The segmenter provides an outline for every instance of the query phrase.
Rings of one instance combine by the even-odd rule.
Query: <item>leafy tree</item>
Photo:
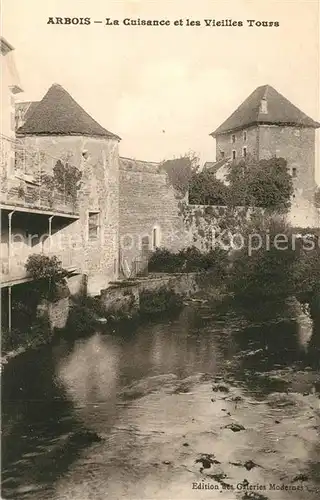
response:
[[[188,153],[178,158],[163,161],[160,165],[160,169],[164,170],[167,174],[168,178],[168,181],[183,198],[188,191],[191,179],[194,172],[198,171],[199,167],[199,160],[194,153]]]
[[[225,184],[216,178],[214,174],[207,171],[200,172],[194,172],[190,180],[189,195],[189,204],[210,205],[225,205],[228,203],[229,195],[229,189]]]
[[[291,230],[285,223],[269,219],[268,223],[260,231],[249,224],[245,235],[243,235],[245,244],[241,250],[235,252],[233,259],[233,263],[228,285],[230,291],[233,292],[238,299],[249,302],[258,301],[279,297],[285,298],[295,293],[296,289],[296,282],[295,275],[299,256],[299,252],[293,243]],[[249,254],[248,249],[249,236],[255,234],[261,238],[261,247]],[[284,244],[280,244],[281,240]]]
[[[293,193],[293,185],[291,176],[287,171],[287,163],[285,159],[276,157],[268,160],[261,160],[257,163],[251,159],[246,162],[242,161],[238,163],[233,162],[230,166],[227,181],[229,182],[230,204],[234,206],[252,206],[261,207],[273,212],[286,212],[290,207],[291,201],[291,197]]]
[[[293,190],[292,178],[287,171],[287,162],[282,158],[272,158],[268,160],[262,160],[258,162],[253,157],[249,157],[244,161],[230,163],[225,183],[217,179],[214,173],[206,171],[193,170],[190,178],[189,187],[189,201],[191,204],[214,205],[221,205],[233,207],[260,207],[272,212],[286,212],[290,207]]]

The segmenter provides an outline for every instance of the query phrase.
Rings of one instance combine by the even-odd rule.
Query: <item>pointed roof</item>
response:
[[[49,89],[41,101],[37,105],[29,116],[23,126],[17,130],[17,134],[28,135],[72,135],[97,136],[120,139],[118,136],[105,129],[88,114],[72,97],[63,87],[58,84],[53,84]]]
[[[319,128],[320,124],[316,122],[301,111],[282,95],[269,85],[264,85],[255,89],[243,103],[232,113],[230,117],[221,124],[215,131],[210,134],[214,137],[218,135],[260,123],[263,124],[279,124],[304,127]],[[261,108],[261,100],[265,103],[266,109]]]

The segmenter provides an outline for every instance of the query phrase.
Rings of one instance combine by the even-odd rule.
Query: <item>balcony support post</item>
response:
[[[52,229],[52,221],[54,217],[54,215],[53,215],[51,216],[50,216],[48,220],[49,224],[48,232],[49,236],[49,254],[51,251],[51,245]]]
[[[12,288],[10,285],[8,288],[8,331],[11,332],[12,326],[12,301],[11,294]]]
[[[9,211],[8,218],[8,271],[10,275],[11,266],[12,246],[12,217],[15,212],[15,210],[14,210],[10,212]]]

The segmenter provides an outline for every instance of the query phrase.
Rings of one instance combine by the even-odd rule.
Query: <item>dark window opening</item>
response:
[[[93,240],[97,239],[99,234],[100,218],[100,214],[97,212],[89,212],[88,215],[88,236],[89,240]]]
[[[152,245],[153,249],[156,249],[158,245],[157,228],[153,228],[152,237]]]
[[[292,177],[295,178],[297,177],[297,168],[293,167],[292,170]]]
[[[236,158],[236,152],[234,149],[232,152],[232,159],[235,160]]]
[[[243,149],[243,157],[246,157],[247,155],[247,149],[245,146]]]
[[[220,151],[220,157],[223,159],[225,156],[225,152],[224,151]]]
[[[236,137],[234,134],[231,136],[232,143],[235,143]]]

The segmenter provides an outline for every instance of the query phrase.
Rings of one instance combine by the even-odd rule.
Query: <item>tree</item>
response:
[[[285,212],[290,208],[293,191],[293,186],[292,179],[287,170],[287,163],[285,159],[275,157],[268,160],[261,160],[257,162],[251,159],[246,162],[242,161],[238,163],[233,162],[230,166],[227,179],[229,183],[230,203],[234,206],[244,206],[261,207],[273,212]]]
[[[199,167],[199,160],[194,153],[187,153],[177,158],[163,161],[160,165],[160,169],[165,171],[168,177],[169,184],[173,186],[177,193],[182,197],[184,197],[188,191],[191,179],[194,173],[198,171]]]
[[[197,205],[227,205],[229,192],[228,187],[222,182],[216,178],[214,174],[207,171],[200,172],[194,172],[190,180],[189,195],[189,203]]]
[[[229,288],[237,298],[250,303],[272,298],[285,298],[295,293],[296,289],[296,268],[299,257],[299,251],[292,243],[292,231],[284,222],[275,220],[270,218],[260,230],[252,224],[248,224],[246,232],[243,236],[245,243],[242,249],[234,253],[233,258],[232,268],[229,279]],[[250,235],[255,246],[260,236],[261,247],[249,253],[249,244],[248,244]]]

